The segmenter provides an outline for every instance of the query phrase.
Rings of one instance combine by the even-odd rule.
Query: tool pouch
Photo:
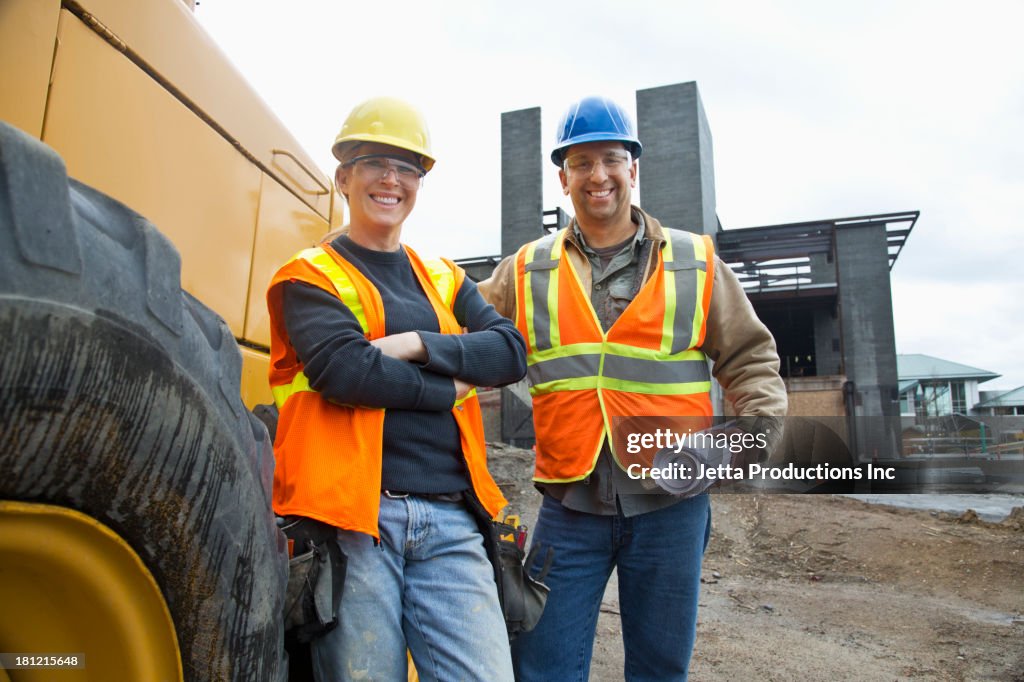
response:
[[[289,562],[289,578],[284,608],[285,632],[301,642],[308,642],[336,627],[346,571],[347,559],[335,540],[337,530],[328,524],[304,517],[290,516],[284,519],[281,528],[289,540],[292,556]]]
[[[533,545],[528,556],[524,556],[524,552],[515,541],[517,529],[510,525],[498,522],[491,522],[488,549],[495,572],[501,606],[510,640],[515,638],[518,634],[532,630],[539,620],[543,611],[549,590],[543,581],[551,567],[554,551],[551,547],[547,549],[542,568],[536,576],[531,576],[529,569],[541,548],[537,544]]]

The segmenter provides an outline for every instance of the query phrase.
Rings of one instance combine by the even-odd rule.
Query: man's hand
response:
[[[426,362],[428,358],[427,351],[420,336],[415,332],[404,332],[383,337],[370,341],[371,345],[379,348],[384,355],[397,359],[410,362]]]
[[[727,453],[732,467],[741,467],[748,472],[750,464],[763,463],[765,452],[755,443],[750,446],[740,448],[737,444],[751,442],[753,437],[734,420],[705,430],[715,434],[716,439],[721,438],[721,434],[725,434],[728,440]]]
[[[734,422],[730,422],[717,428],[708,429],[715,433],[716,437],[720,438],[720,434],[724,434],[728,439],[729,446],[726,447],[727,455],[730,460],[730,466],[735,467],[742,467],[746,473],[749,464],[758,463],[760,456],[760,451],[756,449],[746,448],[741,449],[731,444],[741,442],[746,432],[736,426]]]

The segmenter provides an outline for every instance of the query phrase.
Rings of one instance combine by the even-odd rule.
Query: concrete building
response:
[[[1008,391],[980,391],[980,402],[974,406],[974,410],[977,414],[993,416],[1009,416],[1024,417],[1024,386]]]
[[[994,457],[1017,468],[1008,472],[1018,484],[1024,483],[1024,470],[1020,456],[1024,451],[1024,387],[1009,391],[984,391],[979,389],[980,384],[999,377],[997,373],[923,354],[902,354],[896,357],[898,365],[902,440],[904,456],[919,451],[966,454],[970,457]]]
[[[1000,377],[997,373],[922,354],[902,354],[897,356],[901,417],[927,418],[957,414],[964,415],[973,414],[981,401],[979,384]]]
[[[724,230],[716,214],[712,134],[696,84],[690,81],[636,92],[638,135],[644,147],[639,203],[666,225],[712,236],[719,256],[739,277],[760,317],[775,335],[790,396],[790,415],[840,417],[847,433],[840,434],[860,460],[891,457],[898,453],[899,396],[889,272],[920,214],[916,211]],[[539,108],[502,113],[502,257],[512,253],[522,244],[566,223],[564,213],[541,210],[543,153]],[[522,389],[504,391],[502,439],[528,445],[531,435],[528,398]],[[492,256],[461,261],[475,279],[486,278],[500,258]]]

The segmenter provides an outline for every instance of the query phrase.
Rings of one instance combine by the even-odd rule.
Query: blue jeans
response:
[[[338,627],[312,643],[313,666],[318,682],[332,682],[344,680],[406,681],[408,647],[421,680],[513,681],[506,626],[500,610],[492,566],[487,557],[477,523],[465,504],[410,497],[396,499],[381,495],[380,522],[381,545],[377,546],[369,535],[339,529],[338,543],[349,558]]]
[[[553,498],[545,496],[532,542],[555,549],[554,561],[545,582],[551,589],[543,614],[536,628],[513,641],[513,658],[518,681],[585,682],[588,678],[594,638],[603,593],[613,568],[618,571],[619,599],[625,655],[624,678],[630,681],[685,681],[695,639],[701,563],[711,528],[709,496],[705,493],[666,508],[628,518],[622,515],[602,516],[572,511]],[[536,573],[544,550],[531,570]]]

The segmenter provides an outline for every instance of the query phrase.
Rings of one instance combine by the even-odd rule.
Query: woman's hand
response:
[[[411,331],[386,336],[370,341],[371,345],[379,348],[384,355],[397,359],[410,362],[426,362],[428,358],[426,349],[419,335],[415,331]]]
[[[456,400],[460,400],[466,397],[470,391],[474,389],[474,386],[456,378],[452,381],[454,381],[456,393]]]

